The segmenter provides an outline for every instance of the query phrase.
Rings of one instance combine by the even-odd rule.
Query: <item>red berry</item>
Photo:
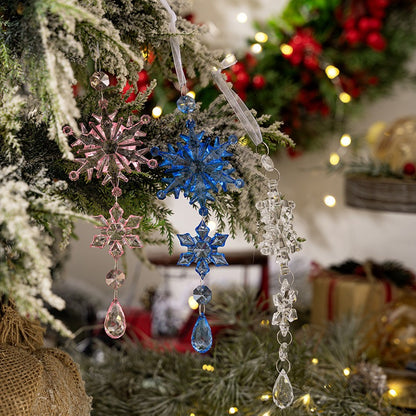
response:
[[[414,175],[416,171],[416,167],[414,163],[408,162],[403,167],[403,173],[406,175]]]
[[[367,35],[366,39],[366,43],[372,48],[377,51],[383,51],[386,47],[386,41],[382,35],[380,33],[376,32],[371,32]]]
[[[245,67],[243,63],[239,62],[238,62],[232,66],[231,67],[232,72],[236,73],[237,74],[241,72],[245,72]]]
[[[249,75],[245,72],[239,72],[237,75],[236,79],[236,83],[237,83],[242,86],[245,87],[250,83],[250,79]]]
[[[345,30],[350,30],[355,28],[356,22],[356,21],[354,17],[349,17],[344,21],[343,26]]]
[[[358,23],[358,29],[362,32],[367,32],[371,30],[371,18],[365,16],[361,18]]]
[[[345,32],[345,38],[347,42],[351,45],[355,45],[359,43],[361,40],[361,35],[359,31],[354,29],[352,29]]]
[[[255,89],[263,89],[266,83],[265,77],[262,75],[258,74],[254,76],[252,80],[252,83]]]
[[[225,72],[224,70],[225,77],[227,82],[233,82],[233,74],[229,73],[231,72],[227,70]]]
[[[313,71],[319,69],[319,62],[317,57],[315,56],[309,55],[305,56],[303,63],[304,62],[305,67]]]
[[[145,70],[143,70],[138,73],[138,85],[141,84],[147,83],[149,81],[149,77],[147,71]]]
[[[122,93],[123,95],[127,93],[127,91],[128,91],[134,86],[127,81],[122,91]]]

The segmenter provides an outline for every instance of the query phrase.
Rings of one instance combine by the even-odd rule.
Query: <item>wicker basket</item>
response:
[[[345,200],[347,205],[352,207],[383,211],[416,213],[416,182],[412,180],[408,180],[392,178],[381,178],[361,176],[347,176],[345,183]]]

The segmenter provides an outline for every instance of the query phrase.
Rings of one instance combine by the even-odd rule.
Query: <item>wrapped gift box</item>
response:
[[[369,273],[365,276],[352,274],[346,275],[329,269],[325,269],[314,263],[310,277],[313,288],[313,295],[311,311],[311,322],[314,324],[324,324],[329,321],[333,321],[343,319],[350,317],[370,317],[383,311],[387,304],[395,300],[404,293],[404,289],[399,288],[389,281],[377,279]]]

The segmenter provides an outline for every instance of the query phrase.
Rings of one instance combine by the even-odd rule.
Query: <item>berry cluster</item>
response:
[[[383,51],[387,45],[386,40],[381,33],[383,25],[383,20],[386,14],[386,9],[389,4],[388,0],[371,0],[364,2],[357,2],[349,11],[349,15],[341,17],[343,30],[343,37],[348,44],[353,47],[365,44],[373,49],[377,51]]]

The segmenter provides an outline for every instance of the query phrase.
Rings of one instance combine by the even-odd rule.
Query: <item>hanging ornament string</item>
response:
[[[160,0],[162,4],[169,14],[170,18],[169,28],[171,33],[176,36],[171,36],[169,40],[170,42],[175,69],[177,75],[179,86],[179,90],[183,96],[187,93],[186,78],[183,69],[181,56],[179,39],[181,35],[179,33],[176,27],[177,16],[171,8],[166,0]]]
[[[260,250],[263,255],[274,256],[276,263],[280,264],[280,271],[279,275],[280,291],[273,296],[273,302],[277,309],[272,318],[272,325],[278,325],[277,340],[279,344],[278,360],[275,367],[279,373],[273,388],[273,401],[280,408],[285,408],[291,405],[294,399],[292,386],[288,376],[291,366],[288,357],[288,349],[293,340],[289,324],[297,319],[297,313],[293,306],[296,299],[296,292],[292,287],[295,279],[289,267],[290,254],[299,251],[301,247],[293,227],[293,210],[295,206],[294,202],[285,200],[278,188],[280,175],[269,155],[262,155],[261,160],[262,165],[267,172],[275,172],[277,179],[268,179],[268,186],[267,199],[257,202],[256,207],[259,211],[261,220],[263,224],[263,240],[259,245]]]
[[[227,101],[234,111],[253,143],[257,146],[261,144],[263,140],[259,125],[246,105],[242,100],[229,86],[223,76],[221,71],[237,63],[235,56],[229,53],[221,63],[219,68],[213,67],[212,74],[214,81],[225,97]]]
[[[224,246],[229,235],[217,233],[211,237],[209,228],[205,222],[205,218],[209,213],[208,201],[215,201],[216,195],[221,188],[224,193],[228,191],[227,186],[231,184],[238,188],[244,187],[244,180],[234,177],[234,169],[227,158],[234,155],[227,149],[238,142],[237,136],[231,136],[223,143],[217,136],[214,140],[209,137],[204,137],[205,131],[195,132],[195,123],[191,116],[196,108],[195,100],[191,97],[186,95],[186,79],[183,71],[177,30],[175,26],[176,16],[165,0],[160,1],[171,16],[170,30],[173,35],[171,39],[172,54],[178,79],[181,95],[177,102],[177,109],[187,115],[186,127],[189,133],[180,135],[182,142],[177,142],[177,151],[172,145],[168,145],[167,151],[161,151],[158,147],[152,148],[152,155],[162,157],[161,167],[166,167],[165,172],[170,175],[163,180],[168,184],[166,188],[157,192],[158,199],[163,199],[172,192],[177,199],[181,192],[190,199],[190,204],[198,203],[201,221],[195,229],[197,235],[193,238],[189,233],[177,235],[181,245],[187,248],[187,252],[181,254],[177,265],[189,267],[192,263],[196,263],[195,270],[199,275],[200,282],[193,292],[193,297],[199,305],[199,316],[193,329],[191,340],[192,347],[199,353],[206,353],[212,346],[212,332],[205,314],[205,307],[212,297],[211,291],[204,281],[210,270],[209,265],[222,266],[228,266],[224,254],[218,253],[218,249]]]
[[[105,280],[107,285],[113,288],[113,299],[107,312],[104,324],[105,333],[110,337],[116,339],[124,335],[126,328],[126,322],[124,313],[118,299],[118,291],[126,279],[125,273],[118,269],[118,260],[124,253],[124,246],[134,249],[143,247],[139,237],[135,232],[139,228],[142,216],[130,215],[127,219],[123,218],[124,211],[117,201],[122,194],[119,181],[128,182],[125,173],[132,173],[132,166],[137,172],[141,172],[141,165],[146,164],[151,170],[157,166],[157,161],[153,159],[147,159],[144,155],[149,153],[149,148],[143,146],[142,138],[146,136],[145,132],[141,131],[141,127],[150,122],[150,116],[143,115],[138,123],[133,124],[132,117],[128,117],[126,125],[123,125],[123,119],[115,120],[117,112],[108,113],[108,102],[103,97],[103,90],[109,87],[110,83],[109,76],[101,70],[99,59],[100,54],[97,46],[95,71],[90,78],[90,86],[100,93],[101,98],[99,101],[100,113],[92,115],[97,123],[89,122],[89,129],[81,122],[81,135],[77,138],[69,125],[63,128],[63,133],[76,139],[71,145],[76,149],[75,162],[81,165],[78,169],[70,172],[68,177],[73,181],[78,180],[81,174],[86,173],[88,181],[92,180],[95,169],[97,178],[103,178],[101,184],[105,186],[110,182],[112,186],[111,194],[115,198],[115,202],[109,211],[110,218],[106,219],[103,215],[93,217],[98,223],[99,234],[94,236],[90,247],[103,248],[108,245],[110,254],[114,260],[114,268],[107,273]]]

